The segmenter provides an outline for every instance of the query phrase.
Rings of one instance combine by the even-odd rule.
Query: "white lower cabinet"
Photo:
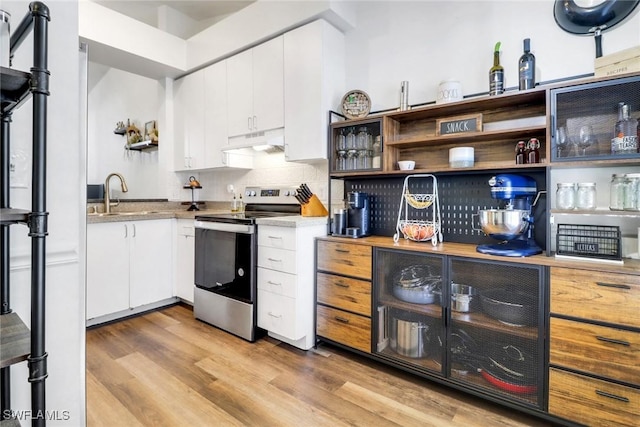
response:
[[[195,231],[194,220],[190,219],[179,219],[175,221],[177,226],[176,235],[176,249],[175,280],[176,286],[175,293],[177,297],[193,305],[194,295],[195,237]]]
[[[173,274],[172,226],[171,219],[138,221],[94,223],[87,226],[87,293],[86,316],[88,320],[109,315],[120,317],[127,315],[129,310],[166,300],[173,296],[172,278]]]
[[[268,331],[269,335],[284,342],[305,350],[312,348],[315,343],[314,302],[314,238],[326,234],[326,224],[313,223],[307,226],[304,219],[293,227],[291,222],[286,223],[290,226],[258,225],[258,297],[257,302],[258,326]]]

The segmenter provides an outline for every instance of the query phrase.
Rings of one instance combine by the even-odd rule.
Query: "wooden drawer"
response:
[[[557,318],[550,318],[550,363],[634,384],[640,385],[640,333]]]
[[[551,267],[550,310],[553,313],[577,317],[586,319],[636,327],[640,327],[640,276]]]
[[[317,273],[317,298],[318,302],[335,307],[361,314],[367,316],[371,317],[371,282],[323,273]]]
[[[258,268],[257,285],[258,289],[262,289],[278,295],[283,295],[292,298],[296,298],[298,293],[297,287],[298,285],[298,276],[291,274],[260,267]]]
[[[549,375],[549,413],[570,420],[592,426],[637,426],[640,415],[640,390],[635,389],[551,368]]]
[[[338,242],[318,241],[317,262],[317,268],[320,270],[371,280],[372,247],[368,246]]]
[[[296,250],[296,228],[274,226],[260,225],[258,235],[258,246],[277,248],[281,249]]]
[[[371,353],[371,320],[365,317],[328,307],[317,305],[317,335],[365,352]]]

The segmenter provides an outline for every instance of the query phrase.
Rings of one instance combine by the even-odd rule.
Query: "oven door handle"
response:
[[[228,232],[246,234],[255,234],[255,228],[253,225],[224,223],[211,221],[204,221],[196,220],[194,223],[195,228],[205,229],[210,230]]]

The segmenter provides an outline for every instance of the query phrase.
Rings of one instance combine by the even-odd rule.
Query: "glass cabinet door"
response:
[[[449,366],[448,377],[471,387],[536,406],[542,401],[544,383],[543,332],[543,286],[542,267],[508,263],[482,261],[450,257],[449,262],[450,327],[448,332]]]
[[[374,265],[376,265],[374,306],[375,310],[374,335],[377,339],[377,344],[374,350],[377,355],[390,359],[396,363],[410,366],[413,369],[439,374],[444,372],[445,334],[441,294],[444,270],[444,257],[403,251],[380,249],[376,249],[374,257]]]
[[[341,122],[332,124],[331,129],[329,153],[330,159],[330,169],[331,173],[367,172],[382,169],[382,130],[381,119],[371,119],[359,121]]]
[[[552,139],[551,158],[553,162],[597,160],[639,159],[637,144],[637,120],[640,116],[640,76],[631,77],[551,90]],[[621,104],[626,105],[629,119],[619,124],[623,110]]]

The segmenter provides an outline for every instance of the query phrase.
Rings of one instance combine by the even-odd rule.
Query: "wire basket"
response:
[[[408,204],[413,207],[417,209],[424,209],[430,207],[434,200],[434,194],[411,194],[407,188],[404,195],[404,196]]]
[[[399,227],[405,239],[421,242],[430,240],[434,235],[437,229],[435,221],[411,220],[399,220]]]
[[[437,180],[435,176],[430,174],[420,174],[416,175],[408,175],[405,179],[402,192],[396,226],[396,232],[393,237],[395,243],[397,243],[402,235],[406,239],[418,242],[431,241],[434,246],[439,242],[442,242],[440,211],[439,206],[437,187]],[[432,192],[423,194],[414,194],[409,191],[409,182],[415,179],[430,179],[432,182]],[[426,211],[426,215],[417,215],[417,211]],[[415,219],[416,215],[425,219]]]
[[[556,254],[563,255],[613,260],[621,260],[621,235],[620,228],[616,226],[584,225],[558,224],[556,239]]]

